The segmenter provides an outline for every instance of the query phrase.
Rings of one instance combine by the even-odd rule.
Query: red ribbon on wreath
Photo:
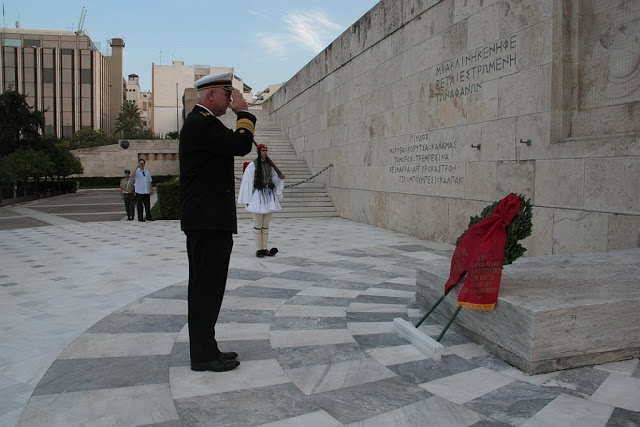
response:
[[[514,194],[510,194],[500,201],[489,216],[470,227],[459,242],[454,252],[452,259],[449,279],[445,285],[445,295],[452,286],[458,283],[465,272],[467,273],[463,286],[459,294],[458,301],[459,306],[480,310],[493,310],[497,301],[500,287],[506,238],[506,228],[519,213],[521,205],[520,198]]]

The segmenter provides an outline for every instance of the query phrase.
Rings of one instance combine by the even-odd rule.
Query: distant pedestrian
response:
[[[121,197],[124,201],[125,209],[128,221],[134,220],[135,214],[135,188],[134,184],[135,180],[130,174],[130,170],[125,168],[124,172],[125,176],[121,180],[120,185],[121,193]]]
[[[284,180],[285,176],[276,166],[267,155],[269,149],[263,144],[257,144],[257,150],[258,154],[256,159],[247,165],[243,175],[238,197],[238,203],[245,203],[247,211],[252,213],[254,224],[253,232],[257,257],[273,256],[279,251],[276,247],[268,249],[269,225],[273,213],[282,209],[279,200],[283,197]]]
[[[145,217],[143,214],[143,207],[146,212],[146,220],[153,221],[152,215],[151,213],[150,198],[153,193],[152,177],[149,170],[145,169],[146,163],[144,159],[139,159],[138,166],[134,173],[135,196],[137,205],[138,221],[145,222]]]

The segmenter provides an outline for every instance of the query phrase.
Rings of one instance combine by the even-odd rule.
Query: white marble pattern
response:
[[[272,348],[297,347],[301,346],[324,345],[350,343],[356,342],[347,329],[324,329],[322,330],[307,330],[271,331],[270,335]]]
[[[179,367],[170,367],[169,374],[172,394],[174,399],[184,398],[266,386],[291,382],[275,359],[244,361],[235,370],[227,372],[192,372],[189,366]]]
[[[481,357],[489,355],[488,351],[482,346],[474,343],[467,343],[463,344],[445,347],[443,354],[454,354],[467,360],[471,359],[475,357]]]
[[[396,346],[371,349],[367,350],[367,353],[382,364],[386,366],[397,364],[405,363],[428,359],[428,356],[411,344]]]
[[[387,313],[406,312],[406,305],[396,304],[386,304],[364,303],[353,303],[349,305],[347,312],[366,312]]]
[[[536,385],[541,385],[559,375],[562,371],[557,371],[543,374],[533,375],[529,375],[518,369],[514,367],[511,367],[501,371],[502,374],[508,375],[518,380],[527,382],[528,383]]]
[[[178,420],[179,416],[175,408],[168,384],[155,384],[151,385],[72,392],[58,394],[33,396],[22,417],[21,424],[27,426],[39,426],[46,427],[59,426],[69,427],[76,426],[80,427],[91,426],[133,426]],[[119,407],[118,411],[112,410]]]
[[[187,315],[188,313],[187,300],[156,298],[143,298],[117,311],[118,313],[135,314],[152,314],[175,315]]]
[[[268,288],[274,288],[294,290],[303,290],[312,287],[314,284],[314,282],[295,280],[278,278],[270,277],[267,277],[248,283],[252,286],[256,286]]]
[[[297,305],[290,304],[285,304],[275,314],[276,317],[344,317],[346,312],[347,307],[323,306]]]
[[[363,294],[361,295],[382,296],[404,298],[410,298],[415,295],[415,291],[405,291],[392,289],[380,288],[370,288],[361,293]]]
[[[437,396],[428,399],[414,403],[380,415],[355,423],[349,424],[350,427],[384,427],[388,426],[401,427],[460,427],[469,426],[483,420],[478,414],[464,407],[450,402]]]
[[[605,426],[613,410],[612,406],[589,401],[572,396],[565,395],[560,395],[519,427],[547,427],[551,426],[566,427],[601,427]]]
[[[64,359],[95,358],[114,357],[137,356],[165,354],[170,354],[177,337],[178,333],[173,332],[169,333],[162,333],[154,332],[152,333],[120,333],[116,334],[102,333],[87,333],[80,336],[61,354],[59,358]]]
[[[360,290],[356,290],[336,288],[329,288],[316,286],[314,287],[310,287],[299,292],[298,295],[309,296],[325,297],[346,298],[355,298],[363,292]]]
[[[639,363],[639,359],[632,359],[628,360],[620,361],[608,363],[597,366],[596,369],[603,370],[603,371],[612,372],[624,375],[631,376],[637,367]]]
[[[287,300],[281,299],[253,297],[242,297],[227,295],[223,298],[222,310],[246,309],[257,310],[276,310]]]
[[[394,333],[394,327],[392,322],[348,322],[347,327],[352,335],[364,335],[371,334],[390,333]]]
[[[476,368],[476,369],[436,380],[420,384],[421,387],[430,392],[458,404],[463,404],[515,381],[515,378],[495,372],[485,368]]]
[[[318,411],[298,416],[285,419],[270,423],[260,425],[260,427],[338,427],[344,425],[324,411]]]
[[[375,360],[366,358],[327,365],[318,365],[284,370],[291,380],[305,395],[309,395],[343,388],[389,378],[397,376],[396,374]]]
[[[216,340],[221,341],[250,340],[260,340],[269,339],[270,324],[237,323],[218,323],[215,328],[216,336]]]
[[[640,379],[631,377],[617,373],[611,373],[607,378],[594,393],[591,397],[591,400],[608,404],[638,412],[640,412]]]

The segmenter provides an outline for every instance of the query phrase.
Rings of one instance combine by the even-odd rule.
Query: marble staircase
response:
[[[286,176],[285,183],[284,196],[281,202],[282,210],[276,214],[281,218],[322,217],[333,217],[337,216],[336,210],[327,192],[324,184],[317,179],[294,186],[289,185],[309,179],[312,175],[305,160],[297,157],[293,146],[288,138],[282,134],[278,125],[264,110],[251,108],[251,112],[257,116],[257,123],[255,137],[256,142],[266,144],[269,149],[269,155],[278,167]],[[236,158],[235,167],[235,176],[241,179],[243,162],[255,160],[256,154],[255,150],[243,158]],[[229,128],[235,129],[235,116],[230,110],[219,118]],[[244,210],[244,206],[237,204],[238,218],[251,218],[250,214]],[[239,189],[240,182],[237,178],[236,195]],[[329,173],[329,170],[323,173]]]

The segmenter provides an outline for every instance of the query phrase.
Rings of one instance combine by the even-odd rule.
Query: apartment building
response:
[[[111,56],[104,56],[85,32],[1,28],[0,33],[0,92],[15,90],[25,95],[29,105],[45,113],[45,133],[59,137],[71,137],[75,131],[84,128],[103,129],[112,135],[113,124],[121,108],[125,93],[122,72],[124,41],[118,38],[111,39],[110,43],[112,52]]]

